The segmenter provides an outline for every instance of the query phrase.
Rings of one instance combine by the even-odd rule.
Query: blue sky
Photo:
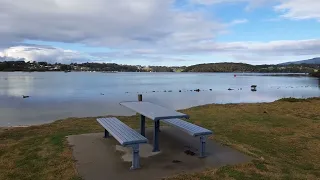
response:
[[[0,20],[3,24],[0,28],[0,53],[1,59],[12,58],[23,58],[27,61],[43,61],[69,63],[74,62],[100,62],[126,64],[157,65],[189,65],[203,63],[226,62],[240,62],[254,64],[274,64],[283,62],[307,59],[320,56],[320,1],[308,0],[156,0],[139,0],[135,1],[123,0],[94,0],[90,1],[80,0],[50,0],[46,1],[36,0],[25,1],[21,0],[12,1],[0,0]]]

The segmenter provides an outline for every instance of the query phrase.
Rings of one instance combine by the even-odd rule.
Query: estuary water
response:
[[[305,76],[296,77],[286,76],[272,76],[264,74],[222,73],[112,73],[90,72],[72,72],[68,73],[60,72],[0,72],[0,126],[11,126],[28,125],[48,123],[58,119],[70,117],[82,117],[112,115],[131,115],[135,113],[119,105],[121,101],[133,101],[137,100],[137,94],[143,94],[143,100],[152,102],[169,108],[178,109],[182,109],[205,104],[216,103],[240,103],[271,102],[283,97],[295,97],[299,98],[316,97],[320,97],[320,83],[319,79]],[[251,85],[257,85],[257,92],[251,92]],[[23,98],[23,96],[29,96],[29,98]],[[197,89],[201,92],[193,91]]]

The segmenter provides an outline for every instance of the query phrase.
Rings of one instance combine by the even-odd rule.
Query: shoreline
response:
[[[216,105],[224,106],[233,105],[237,105],[241,106],[248,105],[255,105],[270,104],[278,101],[297,102],[302,102],[312,100],[320,100],[320,97],[312,97],[310,98],[281,98],[274,101],[268,102],[255,102],[249,103],[251,102],[239,103],[226,103],[222,104],[216,103],[212,103],[194,106],[186,108],[178,109],[175,110],[178,111],[183,111],[194,108],[200,108],[205,106]],[[4,129],[26,128],[30,127],[46,125],[49,125],[58,121],[61,121],[71,119],[79,119],[92,118],[103,117],[101,116],[89,116],[91,117],[85,116],[87,117],[68,117],[60,119],[56,119],[49,122],[37,124],[27,125],[6,126],[0,126],[0,132]],[[112,116],[129,117],[136,116],[134,115],[104,115],[107,116]]]
[[[51,72],[58,73],[105,73],[109,74],[120,73],[144,73],[148,74],[153,73],[159,73],[184,74],[182,73],[191,74],[205,73],[214,74],[224,74],[222,73],[231,74],[235,74],[239,76],[289,76],[289,77],[293,76],[297,76],[316,77],[311,75],[313,74],[307,72],[303,73],[281,72],[165,72],[167,71],[159,72],[142,72],[126,71],[120,72],[122,71],[117,72],[113,72],[97,71],[72,71],[68,72],[60,71],[0,71],[1,74],[1,72],[6,73],[14,73],[18,72],[23,73],[53,73]],[[246,74],[256,74],[254,75],[244,75]]]
[[[3,129],[7,129],[12,128],[10,129],[17,128],[24,128],[36,126],[47,125],[53,123],[57,121],[64,120],[72,118],[75,119],[87,118],[91,118],[102,117],[100,116],[93,116],[87,117],[89,116],[79,117],[74,117],[70,116],[72,117],[68,117],[60,119],[55,119],[49,122],[39,123],[40,124],[23,125],[5,126],[0,126],[0,130]],[[181,111],[186,110],[192,108],[193,108],[210,105],[237,105],[254,104],[259,104],[276,102],[277,101],[281,99],[278,99],[278,100],[267,102],[251,102],[233,103],[210,103],[201,105],[197,105],[185,108],[175,109],[177,111]],[[114,115],[110,114],[104,116],[115,116],[128,117],[135,116],[133,115]],[[308,98],[295,98],[298,99],[310,99]],[[311,97],[314,98],[318,98],[316,97]]]

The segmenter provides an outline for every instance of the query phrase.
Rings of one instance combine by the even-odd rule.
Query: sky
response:
[[[223,62],[239,62],[253,64],[275,64],[289,61],[304,60],[320,56],[320,0],[133,0],[4,0],[0,0],[0,61],[12,60],[39,61],[46,61],[52,63],[91,62],[142,65],[188,66],[193,64]]]

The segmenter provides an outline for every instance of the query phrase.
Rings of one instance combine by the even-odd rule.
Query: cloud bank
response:
[[[200,12],[187,12],[174,8],[174,0],[138,0],[134,1],[120,0],[67,0],[27,0],[0,0],[0,21],[7,25],[0,27],[0,38],[9,43],[28,39],[46,41],[52,41],[72,43],[82,43],[93,46],[105,46],[118,48],[148,45],[162,45],[179,43],[196,41],[213,38],[224,26],[220,23],[208,19]]]
[[[186,0],[190,6],[200,5],[205,7],[199,9],[193,8],[186,10],[177,6],[175,0],[138,0],[132,1],[122,0],[29,0],[0,0],[0,50],[1,62],[5,59],[24,59],[28,61],[37,61],[60,62],[64,63],[93,61],[118,62],[115,60],[176,61],[184,61],[184,55],[225,55],[235,57],[279,56],[312,55],[316,56],[320,54],[320,39],[260,42],[220,42],[215,39],[220,35],[225,33],[232,27],[250,23],[249,19],[235,19],[229,22],[221,22],[208,14],[206,7],[224,3],[233,4],[243,3],[247,4],[247,9],[268,5],[283,18],[296,20],[311,19],[320,21],[320,1],[310,0]],[[50,42],[77,43],[92,47],[108,47],[112,52],[86,53],[49,46],[25,45],[25,40],[32,40]]]
[[[10,61],[11,60],[16,60],[33,61],[44,61],[52,63],[63,63],[80,62],[88,60],[86,57],[86,55],[75,51],[49,47],[33,46],[15,46],[4,50],[1,54],[0,52],[0,58],[2,55],[2,60]]]
[[[275,10],[282,12],[283,14],[282,16],[286,18],[301,20],[304,19],[315,19],[319,21],[320,21],[320,10],[319,12],[320,6],[320,1],[316,0],[286,0],[279,4],[280,5],[275,6]]]

